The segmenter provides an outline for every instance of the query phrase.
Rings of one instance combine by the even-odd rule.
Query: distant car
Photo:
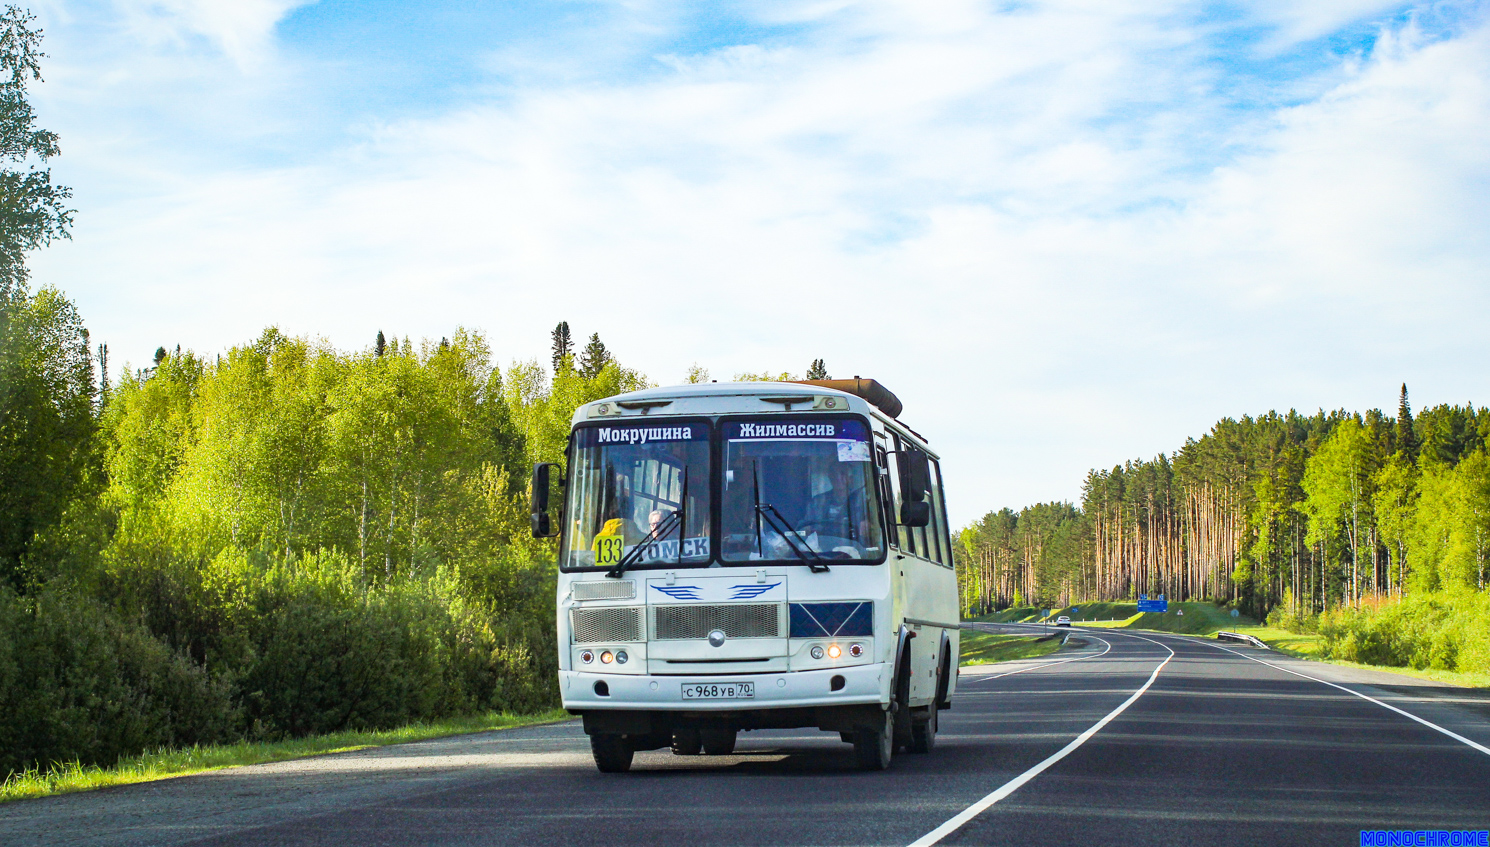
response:
[[[1071,619],[1067,616],[1062,615],[1057,618],[1055,622],[1055,626],[1062,626],[1071,627]]]

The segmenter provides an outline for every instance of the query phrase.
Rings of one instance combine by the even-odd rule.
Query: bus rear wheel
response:
[[[703,750],[707,755],[728,755],[732,753],[736,744],[737,733],[733,730],[725,729],[711,729],[705,728],[699,733]]]
[[[856,730],[854,740],[854,751],[857,762],[864,770],[879,771],[889,768],[894,750],[894,721],[892,713],[887,711],[877,726],[861,727]]]
[[[618,734],[595,734],[590,736],[592,754],[598,770],[603,773],[623,773],[629,771],[633,760],[634,752],[624,737]]]
[[[929,709],[927,721],[913,719],[912,726],[912,740],[909,748],[910,752],[918,754],[928,754],[933,751],[938,727],[938,710],[934,702]]]

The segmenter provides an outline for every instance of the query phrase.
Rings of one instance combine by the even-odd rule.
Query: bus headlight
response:
[[[813,659],[818,660],[822,659],[824,655],[824,649],[820,646],[813,646],[810,651],[810,654]]]
[[[849,646],[849,655],[854,658],[859,658],[864,652],[862,645],[856,643]]]
[[[838,644],[833,644],[828,648],[827,653],[828,657],[835,660],[841,657],[842,651]]]
[[[594,658],[594,653],[589,650],[584,650],[580,655],[581,661],[587,664],[593,662]]]
[[[627,652],[623,650],[618,650],[615,655],[615,660],[617,664],[625,664],[629,658]]]
[[[603,664],[610,664],[614,659],[613,654],[609,651],[605,651],[601,653],[600,659]]]

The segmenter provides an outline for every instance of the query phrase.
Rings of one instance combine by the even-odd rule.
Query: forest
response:
[[[1395,418],[1378,411],[1301,414],[1296,411],[1222,420],[1200,439],[1189,439],[1177,452],[1087,473],[1081,505],[1057,502],[991,512],[962,531],[959,567],[964,613],[975,615],[1009,606],[1064,605],[1079,601],[1135,599],[1141,594],[1220,602],[1281,625],[1321,631],[1338,655],[1392,664],[1490,670],[1490,594],[1485,591],[1490,569],[1490,411],[1470,405],[1439,405],[1412,415],[1407,386],[1402,385]]]
[[[4,303],[0,366],[3,389],[0,537],[0,768],[10,770],[59,761],[102,763],[148,748],[375,728],[489,710],[533,711],[556,705],[552,551],[527,533],[526,470],[534,461],[559,461],[575,406],[644,385],[643,378],[613,361],[596,336],[580,362],[565,354],[552,372],[531,361],[497,369],[482,334],[461,330],[435,344],[379,336],[361,351],[346,352],[273,330],[211,358],[161,348],[151,366],[104,385],[106,347],[92,349],[76,309],[58,292],[44,288],[33,294],[13,289]]]

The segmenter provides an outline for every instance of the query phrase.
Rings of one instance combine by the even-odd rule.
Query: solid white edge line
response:
[[[1293,675],[1330,686],[1402,715],[1490,756],[1490,748],[1399,708],[1338,684],[1297,672],[1256,658],[1217,644],[1201,641],[1200,643],[1216,648]]]
[[[931,847],[981,813],[1010,795],[1034,778],[1073,752],[1133,704],[1144,693],[1150,688],[1161,671],[1175,655],[1174,651],[1162,643],[1153,641],[1169,652],[1169,656],[1156,667],[1145,684],[1120,705],[1057,752],[1019,775],[914,842],[908,847]]]

